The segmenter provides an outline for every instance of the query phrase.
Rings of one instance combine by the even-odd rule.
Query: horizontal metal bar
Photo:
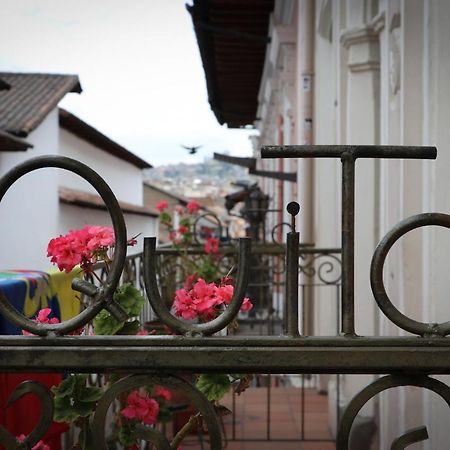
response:
[[[344,155],[348,155],[354,158],[391,158],[414,159],[436,159],[437,155],[437,149],[433,146],[389,146],[367,145],[287,145],[283,146],[263,146],[261,150],[261,158],[340,158]]]
[[[253,246],[251,252],[253,254],[282,255],[286,253],[286,248],[285,244],[258,244],[258,246]],[[197,247],[191,247],[185,250],[179,250],[172,248],[156,248],[156,255],[177,255],[181,254],[198,255],[204,255],[204,249],[202,245]],[[299,249],[300,255],[307,254],[341,254],[341,248],[315,248],[310,246],[310,244],[299,244]],[[237,246],[220,246],[220,253],[226,255],[233,254],[237,254]]]
[[[418,374],[450,374],[450,339],[442,338],[318,338],[221,338],[200,339],[169,336],[143,338],[117,337],[44,338],[1,338],[0,343],[0,371],[22,371],[126,372],[179,371],[205,372],[294,373],[348,373],[373,374],[407,372]]]

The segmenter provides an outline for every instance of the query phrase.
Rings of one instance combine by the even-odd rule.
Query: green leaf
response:
[[[145,302],[145,300],[141,293],[135,286],[130,283],[125,283],[116,290],[113,296],[114,300],[118,302],[126,311],[130,316],[138,316]]]
[[[136,335],[140,329],[140,322],[139,320],[135,320],[130,322],[125,322],[123,326],[117,333],[117,334],[126,335]]]
[[[97,335],[113,335],[117,333],[123,326],[125,322],[121,322],[111,316],[109,312],[103,309],[93,320],[94,332]]]
[[[74,401],[72,406],[74,413],[78,414],[79,417],[85,417],[89,415],[94,411],[96,404],[95,402]]]
[[[61,381],[61,383],[57,386],[53,386],[52,390],[56,396],[61,397],[66,397],[72,395],[76,386],[77,380],[77,376],[75,375],[69,375],[68,377]]]
[[[196,387],[206,396],[208,400],[213,401],[220,400],[224,395],[230,391],[231,385],[228,375],[224,374],[203,374],[198,377],[196,384]]]
[[[54,397],[54,412],[53,417],[54,421],[59,422],[66,422],[70,423],[78,419],[79,415],[74,409],[70,398],[66,396],[64,397]]]
[[[99,400],[102,396],[104,391],[100,388],[96,387],[85,387],[83,388],[82,388],[77,396],[77,399],[81,402],[95,402]]]
[[[122,421],[122,425],[119,430],[118,437],[120,442],[125,446],[131,446],[136,442],[137,438],[135,434],[136,426],[134,422],[127,421],[123,420],[125,421]]]

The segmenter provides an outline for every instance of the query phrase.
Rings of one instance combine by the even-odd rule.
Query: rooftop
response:
[[[204,69],[210,106],[220,124],[226,123],[230,128],[236,128],[251,124],[256,120],[257,102],[267,43],[269,42],[268,31],[270,14],[274,8],[274,0],[194,0],[193,6],[186,6],[191,14]]]
[[[0,80],[10,86],[10,89],[0,90],[0,130],[19,137],[27,137],[29,133],[36,129],[45,118],[51,110],[55,108],[59,102],[67,93],[72,92],[81,93],[81,87],[77,75],[69,75],[34,73],[12,73],[0,72]]]
[[[152,168],[152,165],[109,138],[93,127],[71,113],[59,107],[59,121],[60,127],[70,132],[80,138],[116,157],[126,161],[141,169]]]

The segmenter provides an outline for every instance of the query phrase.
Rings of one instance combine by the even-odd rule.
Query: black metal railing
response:
[[[299,245],[297,232],[292,229],[287,238],[285,307],[283,336],[212,336],[218,331],[228,326],[238,313],[246,292],[250,270],[251,242],[242,238],[239,243],[236,287],[231,305],[218,318],[203,324],[188,323],[172,315],[165,304],[157,285],[157,252],[154,238],[145,238],[142,273],[149,302],[161,321],[181,335],[175,336],[92,336],[68,337],[64,335],[88,323],[104,308],[122,321],[126,315],[112,297],[125,266],[127,240],[124,220],[114,195],[102,179],[88,167],[76,161],[61,157],[40,157],[17,166],[0,180],[0,200],[14,182],[27,173],[45,167],[56,167],[74,172],[92,184],[104,200],[112,218],[116,239],[115,257],[103,288],[83,280],[74,280],[73,288],[93,298],[89,306],[76,317],[60,324],[38,324],[25,317],[11,306],[4,297],[0,296],[0,311],[12,323],[40,337],[14,336],[0,336],[0,367],[2,371],[67,371],[79,373],[133,373],[113,384],[99,401],[91,427],[95,448],[106,449],[105,424],[108,407],[120,394],[152,382],[181,390],[199,410],[208,429],[210,449],[218,450],[223,447],[219,423],[210,402],[190,383],[175,374],[182,372],[206,373],[337,374],[353,373],[370,374],[389,374],[368,386],[350,402],[340,421],[337,439],[337,450],[348,450],[350,431],[356,414],[367,401],[382,391],[397,386],[418,386],[438,393],[450,407],[450,388],[429,375],[450,373],[450,326],[448,322],[438,324],[417,322],[405,316],[393,306],[384,289],[382,271],[387,253],[396,240],[410,230],[427,225],[450,227],[450,216],[432,213],[415,216],[402,222],[382,240],[375,252],[371,269],[371,283],[375,300],[384,314],[399,327],[412,333],[415,337],[362,337],[355,334],[354,297],[354,182],[355,162],[357,158],[408,158],[431,159],[436,158],[436,149],[432,147],[340,146],[263,148],[262,157],[339,157],[343,163],[342,204],[342,288],[340,298],[340,333],[332,336],[308,336],[298,327],[303,312],[299,305],[298,274]],[[28,383],[17,388],[12,401],[29,392],[35,393],[42,401],[43,413],[36,429],[25,440],[24,447],[32,447],[47,429],[52,406],[50,395],[40,384]],[[159,450],[171,448],[166,437],[154,429],[143,426],[139,430],[139,437],[154,444]],[[397,450],[426,438],[426,429],[406,432],[391,445]],[[4,428],[0,428],[0,443],[9,449],[18,448],[18,443]]]

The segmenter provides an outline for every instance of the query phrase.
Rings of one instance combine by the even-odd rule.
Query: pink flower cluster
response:
[[[160,212],[162,212],[168,209],[169,205],[167,201],[163,200],[160,200],[156,203],[155,208],[156,210]]]
[[[41,440],[40,439],[36,445],[31,448],[31,450],[50,450],[50,446],[46,444]],[[23,443],[26,438],[27,437],[23,434],[20,435],[16,437],[16,439],[19,443]]]
[[[158,416],[160,407],[157,401],[145,395],[141,395],[138,391],[132,391],[127,398],[127,406],[119,413],[124,417],[130,420],[135,419],[145,424],[150,425],[155,424]]]
[[[42,308],[38,313],[37,317],[33,321],[37,323],[48,324],[56,324],[60,323],[57,317],[50,318],[48,317],[51,313],[52,312],[51,308]],[[22,334],[25,335],[32,336],[33,334],[25,330],[22,330]]]
[[[154,396],[159,397],[167,401],[171,400],[172,396],[171,392],[167,389],[162,386],[158,385],[155,385],[153,393]]]
[[[176,315],[184,319],[189,320],[199,317],[205,320],[210,320],[216,317],[220,310],[220,306],[226,306],[230,304],[234,293],[234,288],[232,284],[222,284],[218,286],[214,283],[207,283],[200,277],[190,290],[185,288],[176,290],[174,304],[174,311]],[[253,306],[249,299],[245,298],[240,311],[249,311]]]
[[[72,230],[64,236],[60,236],[49,241],[47,249],[47,256],[51,258],[51,262],[57,265],[60,271],[70,272],[76,265],[80,265],[85,270],[89,270],[90,265],[96,261],[99,253],[103,251],[107,251],[109,247],[113,247],[115,242],[114,233],[112,227],[90,226],[86,226],[78,230]]]
[[[48,318],[52,311],[51,308],[44,308],[40,310],[39,311],[37,317],[33,320],[34,322],[44,324],[56,324],[60,323],[59,319],[55,317],[51,318]],[[73,336],[82,334],[85,328],[81,327],[68,334]],[[29,336],[33,336],[34,334],[29,332],[26,330],[22,330],[22,334],[25,335]]]
[[[204,250],[206,254],[213,254],[218,253],[219,249],[219,241],[218,239],[213,237],[209,237],[206,241],[204,246]]]
[[[200,205],[197,201],[193,200],[189,202],[188,202],[186,206],[186,208],[189,214],[195,214],[199,211],[200,207]]]

